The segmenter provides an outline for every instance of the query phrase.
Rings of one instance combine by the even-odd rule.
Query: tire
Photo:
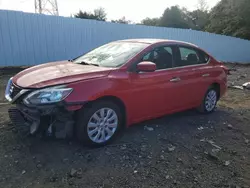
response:
[[[123,126],[123,115],[120,110],[119,106],[113,102],[109,101],[97,101],[93,103],[89,108],[83,108],[77,113],[76,130],[76,134],[77,138],[82,144],[87,146],[98,147],[106,145],[112,142],[117,136],[121,130]]]
[[[201,104],[198,108],[198,111],[202,113],[207,114],[214,112],[214,111],[216,108],[216,107],[218,100],[218,90],[216,88],[212,87],[208,89],[205,95]],[[208,99],[210,98],[211,100]]]

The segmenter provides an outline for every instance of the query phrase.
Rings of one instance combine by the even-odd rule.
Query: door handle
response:
[[[203,74],[202,77],[209,77],[211,75],[209,74]]]
[[[181,79],[179,77],[175,77],[171,79],[170,82],[179,82]]]

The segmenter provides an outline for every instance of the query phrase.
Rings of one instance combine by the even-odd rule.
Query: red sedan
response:
[[[27,125],[27,130],[31,134],[41,133],[60,138],[76,136],[82,143],[94,146],[98,146],[106,144],[113,140],[124,128],[136,123],[180,111],[195,108],[204,113],[214,112],[217,102],[226,91],[227,85],[227,68],[197,46],[184,42],[156,39],[134,39],[117,41],[106,44],[72,60],[43,64],[29,68],[19,73],[9,80],[6,90],[6,98],[17,106],[9,110],[10,118],[15,125]]]

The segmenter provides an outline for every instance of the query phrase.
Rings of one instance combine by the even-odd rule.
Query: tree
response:
[[[197,6],[197,9],[191,12],[187,12],[187,14],[192,21],[192,22],[194,26],[193,28],[197,30],[204,30],[207,25],[209,22],[209,8],[206,0],[198,0]]]
[[[160,19],[159,24],[160,26],[176,28],[190,28],[190,26],[188,22],[189,18],[183,8],[181,10],[179,6],[173,6],[171,7],[166,9],[163,14],[161,18]]]
[[[159,20],[161,19],[157,18],[148,18],[148,17],[144,19],[141,21],[141,24],[149,26],[159,26]]]
[[[104,8],[100,7],[102,8],[95,9],[94,11],[94,15],[97,19],[98,20],[102,21],[106,21],[106,17],[107,15]]]
[[[248,0],[222,0],[212,9],[210,17],[210,22],[207,26],[206,29],[207,31],[225,35],[229,35],[231,36],[238,37],[246,39],[250,39],[250,16],[249,18],[250,12],[250,1]]]
[[[191,12],[188,12],[189,17],[191,20],[194,27],[193,28],[193,29],[200,30],[204,30],[207,25],[209,22],[209,13],[207,11],[203,11],[198,9],[199,10],[195,10]]]
[[[164,13],[163,13],[162,17],[158,18],[146,18],[141,21],[141,24],[151,26],[160,26],[165,27],[180,28],[191,29],[200,30],[204,30],[204,29],[209,22],[209,13],[207,9],[206,2],[207,1],[201,0],[203,1],[199,1],[199,9],[190,12],[185,8],[181,8],[178,6],[173,6],[169,8],[165,9]]]
[[[117,20],[111,20],[111,22],[116,23],[127,24],[131,23],[131,21],[126,19],[127,18],[123,17]]]
[[[197,6],[197,10],[199,10],[203,12],[207,12],[209,8],[206,0],[198,0]]]
[[[86,12],[81,11],[81,10],[77,13],[74,15],[74,17],[84,19],[91,19],[103,21],[106,21],[106,15],[107,15],[104,9],[102,8],[98,8],[100,9],[96,9],[95,8],[94,13],[88,12],[84,11]]]
[[[185,8],[181,8],[178,6],[173,6],[171,7],[166,9],[163,14],[162,17],[158,18],[146,18],[142,20],[141,24],[151,26],[174,27],[173,28],[200,29],[197,24],[201,24],[200,23],[200,19],[198,20],[198,16],[194,13],[196,12],[190,12]]]
[[[75,19],[76,18],[87,19],[96,19],[92,13],[84,12],[80,10],[78,13],[74,14]]]

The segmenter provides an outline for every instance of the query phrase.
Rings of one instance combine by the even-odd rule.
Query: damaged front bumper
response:
[[[31,93],[37,91],[37,89],[25,89],[20,87],[16,85],[12,82],[12,78],[10,78],[7,85],[5,92],[5,96],[7,100],[11,103],[17,106],[9,109],[9,116],[14,125],[18,127],[22,127],[26,132],[33,135],[39,133],[40,133],[56,137],[57,138],[69,138],[73,136],[74,120],[74,112],[82,107],[83,103],[80,106],[80,103],[67,103],[62,100],[58,102],[47,104],[41,104],[37,105],[27,104],[24,102],[25,98]]]
[[[9,108],[9,116],[13,124],[17,127],[26,127],[26,132],[32,135],[40,133],[44,135],[51,136],[62,139],[69,138],[73,137],[74,118],[73,118],[75,112],[66,110],[63,106],[51,105],[37,106],[29,107],[22,104],[17,104],[16,107]]]

